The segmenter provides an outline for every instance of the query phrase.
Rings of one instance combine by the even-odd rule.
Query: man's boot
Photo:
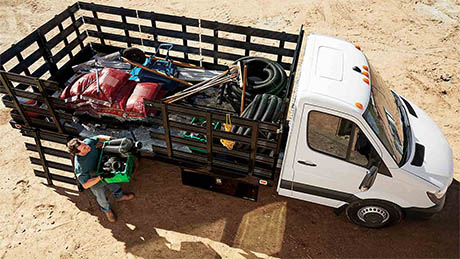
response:
[[[108,221],[112,223],[116,222],[117,219],[116,218],[115,213],[114,215],[113,211],[108,211],[110,212],[104,212],[104,213],[106,216]]]

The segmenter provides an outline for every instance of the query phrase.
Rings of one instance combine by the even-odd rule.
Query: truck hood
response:
[[[428,181],[441,189],[447,188],[451,183],[453,179],[453,155],[452,150],[441,130],[431,118],[420,108],[405,98],[401,97],[403,105],[404,105],[408,114],[410,124],[412,133],[411,153],[407,163],[401,168],[404,170]]]

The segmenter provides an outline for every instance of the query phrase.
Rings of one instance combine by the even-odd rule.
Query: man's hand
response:
[[[99,176],[103,179],[107,179],[112,178],[116,175],[114,174],[109,172],[105,172],[101,175]]]
[[[97,149],[101,149],[103,145],[103,143],[101,142],[97,142],[95,146],[96,146]]]

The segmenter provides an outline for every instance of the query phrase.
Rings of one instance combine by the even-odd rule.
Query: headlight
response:
[[[429,192],[428,190],[427,194],[428,198],[435,204],[439,204],[441,203],[443,198],[446,193],[447,189],[447,186],[445,189],[437,191],[438,192]]]

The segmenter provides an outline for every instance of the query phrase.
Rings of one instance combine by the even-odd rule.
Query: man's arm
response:
[[[93,186],[97,184],[98,182],[102,180],[103,179],[99,176],[96,177],[88,179],[84,184],[81,185],[85,188],[83,189],[88,189]]]
[[[112,138],[110,136],[104,135],[99,135],[97,137],[99,142],[100,141],[108,141]]]

